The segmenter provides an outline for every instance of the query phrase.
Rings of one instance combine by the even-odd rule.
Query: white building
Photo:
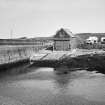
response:
[[[86,38],[86,43],[91,44],[98,43],[98,38],[95,36],[90,36],[87,40]]]
[[[102,37],[101,39],[102,40],[100,41],[105,43],[105,37]]]

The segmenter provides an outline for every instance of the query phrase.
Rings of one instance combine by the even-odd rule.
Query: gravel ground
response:
[[[26,105],[22,103],[21,102],[11,98],[7,97],[0,96],[0,105]]]

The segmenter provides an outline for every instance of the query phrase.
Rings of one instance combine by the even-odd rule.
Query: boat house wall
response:
[[[54,40],[53,38],[54,42],[54,50],[57,51],[68,51],[72,49],[76,48],[76,38],[72,33],[72,32],[67,29],[63,29],[63,28],[59,30],[56,32],[56,35],[54,35]]]

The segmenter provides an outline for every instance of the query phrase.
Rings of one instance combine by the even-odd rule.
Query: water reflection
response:
[[[69,69],[68,67],[62,66],[61,67],[53,68],[44,68],[28,67],[23,68],[24,70],[28,70],[29,72],[16,75],[17,73],[13,75],[12,76],[8,74],[8,78],[6,79],[4,75],[3,79],[2,77],[3,81],[0,80],[0,95],[5,96],[3,97],[7,96],[20,101],[26,104],[27,105],[105,105],[105,75],[100,73],[98,73],[95,71],[80,70],[76,69],[74,71]],[[22,69],[21,67],[20,71]]]
[[[65,70],[65,66],[63,69],[63,67],[61,68],[55,68],[56,72],[57,71],[56,75],[54,79],[55,79],[55,86],[56,86],[58,90],[58,94],[60,94],[72,96],[77,96],[85,98],[83,100],[85,99],[90,101],[103,102],[105,103],[105,79],[105,75],[101,73],[97,73],[97,71],[91,71],[91,72],[84,70],[70,71],[70,70],[68,67],[69,72],[66,73],[61,70]],[[66,69],[67,71],[67,68]]]
[[[62,65],[59,67],[53,69],[57,72],[55,73],[62,74],[66,74],[71,71],[69,67]]]
[[[60,88],[67,88],[70,80],[70,75],[68,74],[60,74],[62,75],[56,74],[55,78],[55,82],[59,89]]]

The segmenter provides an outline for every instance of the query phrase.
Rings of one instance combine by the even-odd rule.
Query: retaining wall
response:
[[[46,46],[42,46],[36,45],[38,46],[32,45],[21,45],[17,46],[0,46],[0,66],[3,65],[7,64],[14,63],[24,60],[28,60],[32,53],[34,53],[45,47]]]

